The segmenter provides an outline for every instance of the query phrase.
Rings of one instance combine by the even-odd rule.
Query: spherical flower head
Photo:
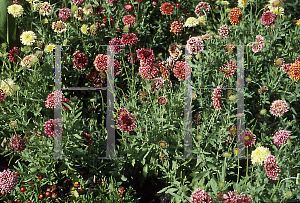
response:
[[[0,173],[0,190],[3,192],[11,192],[17,184],[18,182],[18,178],[15,172],[10,171],[10,169],[8,169],[1,172]]]
[[[221,87],[218,87],[213,91],[212,96],[213,94],[212,98],[213,102],[212,102],[214,107],[216,110],[220,110],[221,108],[221,106],[223,102],[220,101],[221,95]]]
[[[27,55],[29,56],[25,56],[21,62],[21,66],[29,68],[35,65],[38,61],[38,59],[36,55]]]
[[[5,98],[6,96],[4,90],[0,89],[0,102],[2,102]]]
[[[264,46],[264,39],[261,35],[257,35],[256,38],[256,42],[252,44],[252,51],[256,53],[260,51],[261,51]]]
[[[46,98],[45,104],[46,108],[59,108],[59,107],[64,109],[65,110],[69,110],[64,104],[62,107],[62,102],[68,103],[69,105],[69,103],[68,99],[66,99],[63,93],[59,90],[55,90],[55,91],[48,95],[47,100]]]
[[[85,70],[86,66],[87,68],[88,61],[87,56],[86,58],[84,53],[79,53],[81,52],[77,51],[72,55],[74,56],[73,59],[73,67],[78,70]]]
[[[88,16],[92,15],[93,13],[93,8],[91,4],[87,4],[89,5],[85,5],[83,9],[83,13]]]
[[[137,52],[137,56],[138,58],[141,62],[142,63],[147,63],[149,64],[154,62],[155,60],[155,58],[153,50],[145,48],[140,48],[142,49],[139,49],[135,52]]]
[[[183,30],[183,28],[182,23],[178,22],[179,21],[175,21],[171,24],[170,31],[171,32],[172,32],[177,35]]]
[[[158,77],[159,72],[159,68],[157,67],[157,63],[151,62],[145,63],[141,62],[141,66],[139,68],[139,73],[140,73],[142,78],[145,79],[154,79],[157,75]]]
[[[125,15],[122,19],[124,24],[127,25],[131,25],[135,23],[136,22],[136,18],[134,16],[130,15]]]
[[[246,8],[248,4],[248,0],[238,0],[238,7],[241,8],[245,9]]]
[[[86,35],[87,33],[89,28],[87,24],[83,24],[81,27],[81,32]]]
[[[51,7],[50,3],[46,2],[44,2],[39,11],[40,15],[47,16],[51,15],[53,10],[52,5]]]
[[[124,113],[122,114],[118,117],[117,124],[121,131],[128,132],[134,130],[136,126],[136,119],[132,113]]]
[[[71,10],[68,8],[62,8],[59,12],[59,19],[63,21],[69,21],[71,17]]]
[[[94,62],[93,61],[95,67],[97,71],[106,71],[108,66],[107,59],[108,61],[108,57],[107,55],[99,54],[98,54],[95,59]]]
[[[168,2],[161,4],[160,10],[163,15],[169,15],[173,14],[174,10],[174,8],[172,4]]]
[[[197,26],[199,22],[198,19],[197,19],[194,17],[189,17],[186,21],[184,25],[184,27],[193,27]]]
[[[236,7],[234,8],[230,11],[229,18],[232,25],[236,25],[240,23],[242,20],[242,13],[240,9]]]
[[[298,82],[299,80],[300,82],[300,61],[297,61],[291,65],[289,69],[289,72],[288,72],[291,79],[292,79]]]
[[[286,102],[282,100],[277,100],[273,102],[270,109],[270,113],[274,116],[280,117],[289,110],[289,108]]]
[[[25,150],[26,146],[25,144],[27,140],[27,138],[23,139],[22,138],[20,135],[16,136],[15,134],[12,138],[11,136],[10,144],[9,144],[11,148],[15,150],[16,151],[20,152],[24,150]]]
[[[16,91],[20,89],[20,87],[16,85],[15,84],[13,80],[9,78],[8,79],[2,80],[0,88],[1,89],[3,90],[6,96],[12,96],[15,92]]]
[[[204,2],[199,2],[195,9],[195,14],[196,12],[197,16],[207,15],[207,14],[210,10],[210,5],[208,3]]]
[[[62,21],[56,21],[58,22],[53,22],[52,25],[52,30],[53,28],[54,32],[59,33],[66,32],[67,28],[66,30],[67,26],[66,23],[65,23]]]
[[[111,45],[115,45],[113,46],[111,46],[109,47],[112,53],[116,54],[121,52],[122,51],[124,47],[121,42],[121,39],[119,38],[115,38],[109,41],[110,46]]]
[[[257,147],[253,152],[252,150],[251,158],[252,164],[259,163],[261,165],[264,163],[271,154],[271,153],[268,148],[262,147],[264,146],[261,146]]]
[[[9,61],[12,62],[16,62],[17,58],[20,54],[20,49],[18,47],[14,47],[13,49],[9,51],[8,55],[9,57]]]
[[[177,61],[174,70],[173,68],[174,76],[180,80],[185,80],[185,68],[186,64],[185,62]]]
[[[255,142],[256,138],[255,135],[253,135],[251,131],[243,131],[240,136],[239,135],[240,140],[244,140],[245,146],[246,147],[252,146]]]
[[[117,112],[118,118],[121,114],[128,113],[130,112],[125,108],[120,108]]]
[[[274,13],[270,11],[265,11],[267,12],[264,12],[261,19],[260,20],[263,25],[265,25],[265,27],[269,27],[274,25],[275,15]]]
[[[84,3],[86,1],[84,0],[73,0],[73,3],[78,6]]]
[[[273,137],[273,141],[275,145],[280,146],[283,144],[288,140],[286,139],[290,139],[290,131],[283,130],[279,130],[281,131],[276,132]]]
[[[53,52],[54,48],[55,50],[55,45],[54,44],[50,44],[45,47],[45,51],[49,53]]]
[[[8,13],[12,15],[14,18],[19,17],[22,15],[24,10],[22,6],[18,4],[14,4],[12,5],[11,5],[7,7]]]
[[[228,25],[224,25],[222,26],[218,29],[219,33],[219,35],[220,35],[224,38],[222,39],[226,38],[229,38],[229,34],[231,30],[230,29]]]
[[[20,35],[21,44],[22,43],[24,45],[31,45],[35,42],[36,38],[36,36],[34,32],[32,31],[26,31],[24,32]]]
[[[270,155],[267,159],[264,164],[264,169],[265,167],[266,173],[267,175],[270,179],[275,180],[278,178],[278,173],[276,173],[280,170],[279,168],[276,164],[276,157],[272,155]]]
[[[167,148],[167,143],[164,141],[160,141],[158,144],[159,147],[163,149]]]
[[[137,39],[138,40],[136,35],[132,33],[126,33],[128,34],[124,34],[121,39],[121,43],[124,45],[132,46],[133,45],[137,43]]]
[[[195,54],[201,53],[204,48],[203,42],[202,39],[201,39],[197,37],[191,37],[187,42],[187,48],[190,53]]]
[[[49,120],[44,123],[46,125],[42,128],[44,128],[44,133],[48,135],[48,137],[57,137],[61,136],[63,132],[63,128],[61,127],[63,123],[62,122],[60,119],[51,119]]]
[[[167,102],[167,98],[165,97],[159,97],[157,101],[160,105],[165,105]]]
[[[198,188],[192,193],[190,203],[213,203],[213,201],[212,197],[208,195],[205,191],[199,188]]]

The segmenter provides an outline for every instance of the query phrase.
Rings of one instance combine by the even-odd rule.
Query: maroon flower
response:
[[[205,191],[199,188],[198,188],[195,190],[196,191],[192,193],[190,203],[213,203],[213,201],[212,197],[208,195]]]
[[[18,55],[19,57],[20,51],[21,50],[17,47],[15,47],[11,50],[10,51],[8,55],[9,57],[9,61],[12,62],[16,62],[17,58]]]
[[[264,165],[266,172],[267,175],[270,179],[275,180],[278,178],[278,173],[276,173],[280,170],[279,168],[276,164],[276,157],[272,155],[270,155],[265,162]]]
[[[165,97],[159,97],[157,101],[160,105],[165,105],[167,102],[167,98]]]
[[[122,44],[131,46],[137,43],[137,39],[138,40],[136,35],[132,33],[126,33],[128,34],[124,34],[121,39],[121,42]]]
[[[61,120],[60,122],[60,119],[51,119],[49,120],[44,123],[46,125],[42,128],[44,128],[44,133],[48,135],[48,137],[59,137],[63,132],[63,128],[59,126],[61,126],[63,124]],[[57,126],[57,130],[56,128]]]
[[[47,100],[46,98],[45,104],[46,108],[58,108],[58,105],[65,110],[69,110],[69,108],[65,105],[62,103],[68,103],[66,104],[70,105],[70,101],[69,100],[65,98],[64,94],[59,90],[57,90],[48,95]]]
[[[140,49],[139,49],[135,52],[137,52],[137,56],[142,63],[150,63],[154,62],[155,58],[153,51],[153,50],[142,48]]]
[[[158,75],[159,71],[159,70],[156,63],[141,63],[141,66],[139,68],[139,73],[140,73],[142,78],[145,79],[152,79],[156,77]]]
[[[78,6],[84,3],[86,1],[84,0],[73,0],[73,3]]]
[[[122,131],[128,132],[134,130],[136,126],[136,119],[132,113],[123,113],[118,117],[117,124],[118,126],[121,130]]]
[[[265,25],[265,27],[269,27],[274,25],[275,15],[274,13],[270,11],[265,11],[267,12],[264,12],[261,19],[260,20],[263,25]]]
[[[80,135],[85,138],[86,138],[85,144],[88,146],[90,146],[91,142],[92,142],[91,137],[90,135],[84,132]]]
[[[24,150],[25,150],[26,146],[25,143],[26,143],[28,138],[22,139],[20,135],[16,136],[14,135],[11,139],[10,144],[9,144],[11,148],[15,150],[16,151],[20,152]]]
[[[71,12],[69,8],[62,8],[59,12],[59,19],[63,21],[69,21],[71,17],[70,14],[71,16]]]
[[[120,38],[115,38],[109,41],[109,43],[110,45],[114,45],[114,46],[110,46],[110,47],[111,52],[115,54],[119,53],[123,50],[124,46],[122,45],[121,40]],[[117,45],[118,45],[120,46],[115,46]]]
[[[4,91],[1,89],[0,90],[0,102],[4,100],[6,96]]]
[[[75,69],[80,70],[85,70],[86,67],[88,63],[88,60],[84,53],[79,53],[79,51],[77,51],[72,55],[74,56],[73,61],[73,65]]]
[[[0,172],[0,190],[3,192],[8,192],[12,191],[17,184],[18,183],[18,179],[16,173],[11,171],[9,170],[11,169],[7,169],[2,172]]]

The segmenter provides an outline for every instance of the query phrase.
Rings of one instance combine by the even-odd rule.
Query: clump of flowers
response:
[[[276,173],[280,170],[279,168],[276,164],[276,157],[272,155],[270,155],[267,159],[264,164],[264,169],[265,167],[266,173],[267,175],[270,179],[275,180],[278,178],[278,173]]]
[[[161,4],[160,10],[163,15],[169,15],[173,14],[174,10],[174,8],[172,4],[168,2]]]
[[[185,62],[177,61],[175,65],[175,66],[174,70],[173,68],[174,76],[180,80],[185,80],[185,68],[186,64]]]
[[[275,15],[274,13],[270,11],[265,11],[267,12],[264,12],[261,19],[260,20],[263,25],[265,25],[265,27],[269,27],[274,25]]]
[[[7,7],[7,9],[8,13],[12,15],[14,18],[19,17],[23,14],[24,10],[22,6],[18,4],[14,4]]]
[[[136,35],[132,33],[126,33],[128,34],[124,34],[121,39],[121,43],[124,45],[132,46],[133,45],[137,43],[137,39],[138,40]]]
[[[167,98],[165,97],[159,97],[157,101],[160,105],[165,105],[167,102]]]
[[[19,134],[18,136],[14,135],[13,138],[12,136],[9,144],[9,147],[15,150],[16,151],[20,152],[24,150],[25,150],[26,146],[26,144],[24,143],[26,143],[28,138],[22,139],[22,138]]]
[[[20,49],[17,47],[13,47],[13,49],[9,51],[8,55],[9,57],[9,61],[12,62],[16,62],[17,58],[20,54]]]
[[[6,96],[4,91],[1,89],[0,90],[0,102],[4,100]]]
[[[45,104],[46,108],[57,108],[59,107],[65,109],[63,110],[68,110],[70,109],[66,106],[61,104],[63,103],[61,102],[66,103],[69,105],[70,105],[70,103],[68,99],[66,99],[64,94],[59,90],[55,90],[55,91],[48,95],[47,100],[46,98]]]
[[[198,188],[192,193],[190,203],[213,203],[213,199],[212,197],[208,195],[208,193],[203,190],[199,188]]]
[[[197,54],[201,52],[202,52],[202,51],[204,48],[203,42],[202,39],[201,39],[197,37],[191,37],[187,42],[187,48],[189,52],[193,54]]]
[[[134,16],[130,15],[125,15],[122,19],[124,24],[127,25],[131,25],[135,23],[136,22],[136,18]]]
[[[212,96],[213,94],[212,98],[213,102],[212,102],[214,107],[216,110],[220,110],[221,108],[221,106],[223,102],[220,101],[221,95],[221,87],[218,87],[213,91]]]
[[[128,112],[123,112],[125,113],[121,113],[118,117],[117,124],[121,131],[128,132],[134,130],[136,126],[136,119],[132,113]]]
[[[53,10],[51,5],[49,4],[51,3],[45,2],[44,2],[41,7],[39,11],[40,14],[44,16],[48,16],[51,15]]]
[[[71,10],[68,8],[62,8],[59,12],[59,19],[63,21],[69,21],[71,17],[70,14],[71,16]]]
[[[21,43],[24,45],[31,45],[35,42],[36,36],[34,32],[32,31],[27,31],[23,32],[20,36]]]
[[[54,32],[59,33],[66,32],[67,28],[66,30],[67,26],[66,23],[65,23],[62,21],[56,21],[58,22],[53,22],[52,25],[52,30],[53,28]]]
[[[159,73],[159,70],[156,63],[145,63],[141,62],[141,66],[139,68],[139,73],[140,73],[142,78],[145,79],[152,79],[156,77]]]
[[[283,144],[288,140],[286,139],[290,139],[290,131],[283,130],[279,130],[281,131],[276,132],[273,137],[273,141],[275,145],[280,146]]]
[[[261,165],[264,163],[271,154],[271,153],[268,148],[262,147],[264,146],[261,146],[257,147],[253,152],[252,150],[251,158],[252,164],[259,163]]]
[[[224,65],[227,67],[223,67],[223,65],[220,69],[220,71],[224,73],[225,75],[223,76],[227,78],[227,79],[231,78],[234,74],[234,72],[236,69],[236,63],[234,61],[230,60],[230,62]]]
[[[1,89],[3,90],[6,96],[11,96],[16,92],[14,91],[18,91],[20,88],[20,87],[16,85],[12,79],[8,78],[9,79],[2,80],[0,88]]]
[[[113,45],[115,46],[110,46],[110,47],[111,52],[115,54],[119,53],[123,50],[124,46],[122,45],[121,40],[120,38],[113,38],[113,39],[108,42],[110,43],[108,44]]]
[[[59,119],[51,119],[49,120],[44,123],[46,125],[42,128],[44,128],[44,133],[48,135],[48,139],[50,137],[57,137],[61,136],[63,132],[63,128],[60,126],[63,124],[61,120]]]
[[[245,147],[247,147],[252,146],[255,142],[256,138],[254,134],[253,135],[251,131],[243,131],[241,135],[239,137],[240,139],[244,139]]]
[[[270,113],[275,116],[279,116],[279,117],[281,116],[289,110],[289,108],[286,102],[282,100],[277,100],[273,102],[270,109]]]
[[[210,5],[208,3],[204,2],[199,2],[195,9],[195,14],[196,12],[197,16],[207,15],[207,14],[210,10]]]
[[[256,38],[256,43],[255,41],[252,45],[252,51],[256,53],[260,51],[261,51],[264,46],[264,39],[261,35],[257,35]]]
[[[289,68],[289,74],[290,78],[298,82],[299,80],[300,82],[300,61],[296,61],[296,62],[292,64]]]
[[[224,194],[223,197],[223,203],[231,203],[240,202],[249,203],[253,202],[253,198],[252,200],[251,196],[244,194],[240,193],[241,194],[237,195],[237,191],[235,189],[233,193],[231,190],[228,194]]]
[[[183,28],[182,23],[177,22],[179,21],[175,21],[171,24],[170,31],[171,32],[172,32],[177,35],[183,30]]]
[[[88,63],[88,60],[84,53],[79,53],[81,52],[77,51],[72,55],[74,56],[73,59],[73,67],[78,70],[85,70],[86,67]]]
[[[7,169],[2,172],[0,172],[0,190],[3,192],[8,192],[12,191],[17,184],[18,182],[18,178],[16,173],[11,171],[9,170],[11,169]]]
[[[185,21],[184,27],[193,27],[197,26],[199,22],[198,19],[197,19],[194,17],[189,17],[188,19],[187,17],[186,23]]]
[[[230,21],[232,25],[236,25],[239,24],[242,20],[242,13],[240,9],[236,7],[234,8],[230,11],[229,18]]]
[[[220,35],[224,38],[229,38],[229,34],[231,30],[230,29],[228,25],[224,25],[222,26],[218,29],[219,33],[219,35]]]

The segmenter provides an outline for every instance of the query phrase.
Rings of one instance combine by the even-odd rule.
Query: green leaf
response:
[[[147,164],[143,167],[143,171],[141,172],[143,172],[143,176],[146,177],[148,172],[148,164]]]
[[[7,40],[7,15],[8,15],[7,11],[7,7],[10,2],[11,1],[4,0],[0,0],[0,42],[6,42]]]

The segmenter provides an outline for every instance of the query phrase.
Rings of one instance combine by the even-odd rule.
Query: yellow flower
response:
[[[11,96],[16,92],[14,91],[18,91],[20,88],[19,86],[15,85],[14,81],[11,79],[9,78],[1,82],[1,86],[0,89],[2,89],[5,93],[6,94],[4,95]]]
[[[31,4],[37,2],[39,0],[25,0]]]
[[[227,1],[223,1],[222,0],[221,5],[228,5],[231,4]]]
[[[51,52],[55,49],[55,45],[54,44],[50,44],[45,47],[45,51],[49,53],[50,52]]]
[[[84,34],[87,34],[88,29],[89,29],[87,25],[88,24],[83,24],[81,28],[81,32]]]
[[[296,25],[300,25],[300,19],[298,19],[296,23]]]
[[[24,11],[22,6],[17,4],[14,4],[7,7],[7,9],[9,14],[13,15],[14,18],[19,17],[23,14],[23,10]]]
[[[35,42],[36,36],[34,32],[32,31],[26,31],[22,33],[20,37],[21,41],[22,44],[25,45],[31,45]]]
[[[284,15],[284,8],[280,6],[281,7],[274,7],[271,5],[266,6],[268,7],[270,11],[277,15],[281,16]]]
[[[242,8],[246,8],[248,4],[248,0],[238,0],[238,7]]]
[[[84,14],[87,15],[92,15],[93,13],[93,8],[91,4],[87,4],[89,5],[86,5],[83,9]]]
[[[34,6],[34,10],[39,10],[44,4],[43,3],[39,3],[35,4],[35,2],[33,8]]]
[[[260,165],[264,164],[262,163],[267,160],[268,156],[272,155],[271,154],[271,153],[268,148],[262,147],[264,146],[260,146],[258,147],[253,151],[252,152],[251,158],[252,164],[259,163]]]
[[[198,20],[194,17],[189,17],[186,21],[184,25],[184,27],[196,27],[194,26],[198,25]]]
[[[200,26],[202,26],[206,25],[206,17],[205,16],[201,16],[198,18],[198,22]]]

